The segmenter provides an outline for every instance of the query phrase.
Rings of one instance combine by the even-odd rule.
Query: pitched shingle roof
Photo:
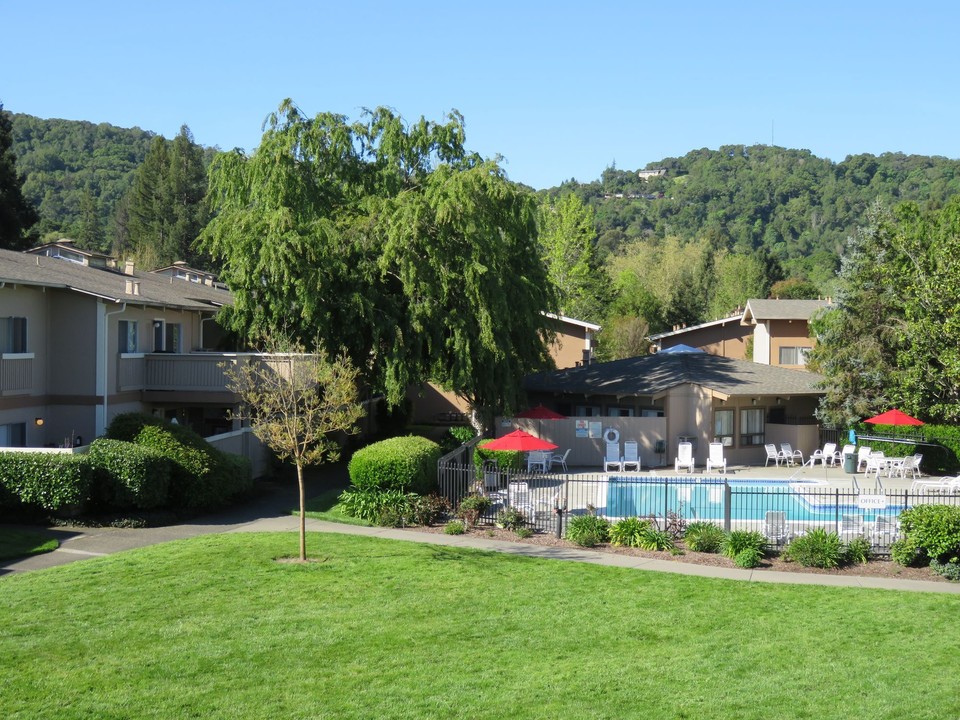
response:
[[[725,396],[797,395],[821,395],[823,391],[816,387],[824,378],[819,374],[722,357],[704,353],[689,353],[669,354],[660,353],[650,355],[531,375],[524,380],[527,391],[593,395],[632,396],[658,396],[673,387],[683,384],[699,385]]]
[[[0,250],[0,282],[14,284],[62,288],[117,302],[127,302],[151,306],[213,311],[224,305],[232,304],[232,296],[227,290],[151,273],[138,271],[129,276],[119,270],[86,266],[66,260],[39,255]],[[127,291],[127,281],[139,282],[139,295]]]
[[[742,324],[755,324],[759,321],[772,320],[809,320],[814,312],[832,304],[826,300],[806,300],[752,299],[747,302],[742,319]]]

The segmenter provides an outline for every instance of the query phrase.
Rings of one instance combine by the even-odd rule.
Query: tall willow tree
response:
[[[202,236],[202,247],[223,264],[221,275],[237,298],[226,316],[235,331],[251,336],[283,330],[305,343],[320,337],[328,355],[345,346],[353,362],[394,406],[402,400],[408,386],[431,378],[464,397],[478,410],[488,413],[517,406],[524,374],[548,366],[549,331],[540,312],[555,309],[555,296],[538,252],[535,200],[518,186],[508,181],[498,164],[465,152],[463,118],[454,112],[441,124],[421,119],[410,127],[386,108],[366,112],[362,122],[348,123],[344,116],[326,113],[308,118],[288,99],[268,118],[260,145],[250,157],[238,150],[218,155],[211,167],[209,197],[215,215]]]

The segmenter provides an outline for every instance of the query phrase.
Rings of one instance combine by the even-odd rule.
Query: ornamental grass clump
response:
[[[581,515],[573,518],[569,521],[566,532],[567,539],[583,547],[592,547],[609,541],[610,523],[606,519],[595,515]]]
[[[692,552],[718,553],[722,550],[726,539],[726,535],[723,529],[712,523],[704,521],[690,523],[686,529],[684,535],[684,542]]]
[[[822,528],[817,528],[801,536],[794,539],[789,543],[784,551],[785,557],[806,567],[814,567],[828,569],[837,567],[845,560],[844,548],[839,535],[835,532],[829,532]]]

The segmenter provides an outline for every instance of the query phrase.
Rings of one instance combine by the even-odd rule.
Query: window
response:
[[[0,447],[26,447],[26,423],[12,423],[10,424],[0,425]]]
[[[729,447],[733,445],[734,435],[734,409],[714,410],[714,437],[725,446]]]
[[[810,351],[809,347],[781,347],[779,350],[779,365],[805,366],[807,361],[807,357]]]
[[[758,446],[764,444],[764,410],[760,408],[741,409],[740,430],[740,446]]]
[[[121,320],[118,323],[118,353],[134,353],[138,352],[138,323],[135,321]]]
[[[27,353],[27,318],[23,317],[7,317],[0,319],[0,331],[2,331],[2,337],[0,337],[0,352],[7,353]]]
[[[584,406],[578,405],[575,409],[575,417],[596,417],[601,415],[601,408],[598,406]]]
[[[154,352],[162,352],[177,353],[182,352],[182,326],[178,323],[167,323],[161,319],[157,319],[153,321],[154,334]]]
[[[609,406],[607,409],[607,415],[611,417],[634,417],[634,409],[625,407]]]

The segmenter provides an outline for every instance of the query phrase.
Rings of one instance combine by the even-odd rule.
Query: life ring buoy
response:
[[[620,434],[618,429],[613,427],[607,427],[603,433],[603,437],[606,442],[613,443],[619,443]]]

